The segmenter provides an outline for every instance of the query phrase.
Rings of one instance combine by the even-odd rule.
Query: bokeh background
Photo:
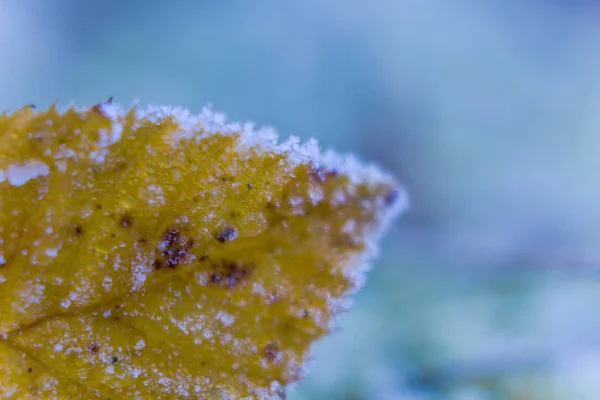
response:
[[[403,180],[411,193],[412,209],[394,225],[364,289],[357,296],[354,308],[342,318],[343,331],[316,344],[310,375],[287,393],[290,399],[478,400],[483,399],[600,399],[600,282],[600,184],[600,2],[589,0],[303,0],[160,1],[0,0],[0,110],[11,110],[32,102],[42,108],[57,100],[61,103],[93,104],[112,96],[123,105],[152,103],[185,105],[198,112],[207,102],[233,119],[276,126],[282,136],[315,137],[325,146],[378,162]]]

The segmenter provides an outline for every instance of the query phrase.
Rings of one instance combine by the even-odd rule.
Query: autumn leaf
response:
[[[282,397],[284,387],[300,378],[313,341],[331,331],[333,319],[347,304],[348,294],[360,286],[368,259],[373,256],[377,237],[388,222],[407,203],[405,194],[386,173],[332,153],[321,154],[313,140],[302,146],[293,138],[279,145],[274,131],[227,123],[222,115],[207,109],[197,116],[179,108],[155,107],[125,111],[106,102],[90,108],[60,112],[54,107],[38,112],[27,107],[0,117],[0,398],[76,398],[147,399],[152,398],[261,399]]]

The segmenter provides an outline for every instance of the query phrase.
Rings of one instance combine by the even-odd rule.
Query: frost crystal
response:
[[[49,173],[49,169],[47,165],[39,161],[34,161],[24,164],[12,164],[8,166],[6,174],[9,184],[17,186],[23,185],[30,180],[40,176],[44,176]],[[4,181],[4,173],[0,173],[0,182]]]

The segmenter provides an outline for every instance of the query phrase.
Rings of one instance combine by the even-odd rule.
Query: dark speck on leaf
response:
[[[216,273],[211,274],[211,281],[216,284],[220,284],[222,280],[223,276],[221,273],[218,272]]]
[[[111,359],[111,364],[116,364],[119,360],[117,356],[113,356]]]
[[[191,250],[195,243],[192,239],[186,239],[177,228],[171,227],[164,232],[158,244],[156,259],[153,264],[155,270],[165,267],[170,268],[176,268],[180,263],[190,261],[192,256]]]
[[[32,368],[30,367],[27,369],[28,373],[32,373]]]
[[[254,264],[244,264],[239,262],[224,260],[221,267],[210,275],[210,279],[213,284],[226,286],[231,289],[238,285],[242,281],[247,279],[255,268]],[[218,268],[217,266],[213,265],[213,268]]]
[[[215,235],[215,237],[218,241],[222,243],[231,241],[236,239],[238,235],[238,232],[236,228],[232,227],[226,227]]]
[[[163,262],[161,260],[157,259],[155,260],[154,260],[152,265],[155,270],[161,269],[163,266]]]
[[[97,354],[99,350],[99,345],[96,343],[91,343],[88,347],[89,352],[92,354]]]
[[[124,228],[128,228],[132,226],[134,222],[133,221],[133,217],[128,213],[124,213],[119,220],[119,225]]]
[[[169,249],[165,250],[164,254],[166,258],[166,266],[169,268],[174,268],[178,265],[190,254],[188,250],[184,247],[176,247],[178,248]]]
[[[97,203],[96,207],[99,211],[100,210],[102,209],[102,205],[98,204]]]
[[[119,161],[115,166],[115,171],[119,172],[120,171],[124,170],[127,166],[127,163],[123,161]]]
[[[277,359],[279,355],[279,351],[278,347],[274,342],[270,342],[264,349],[263,353],[265,357],[268,361],[273,362]]]
[[[179,231],[175,228],[170,228],[162,235],[161,239],[161,243],[160,241],[159,246],[167,248],[173,246],[176,242],[180,236],[180,235]]]
[[[103,107],[108,104],[111,104],[113,99],[113,96],[110,96],[108,100],[102,103],[95,105],[92,107],[91,107],[94,111],[99,113],[105,116],[104,112]]]
[[[269,294],[267,300],[266,298],[266,303],[268,304],[272,304],[277,302],[281,299],[281,295],[275,292],[273,292]]]
[[[325,182],[327,179],[332,178],[338,175],[338,173],[337,172],[333,170],[329,170],[324,167],[319,167],[314,169],[313,169],[310,174],[310,178],[314,181],[321,183]]]
[[[84,233],[84,228],[79,224],[75,224],[73,228],[73,233],[74,231],[75,235],[79,237],[80,236]]]

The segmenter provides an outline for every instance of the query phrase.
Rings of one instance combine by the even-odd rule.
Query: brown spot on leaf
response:
[[[211,281],[212,283],[219,284],[221,283],[223,278],[223,274],[219,272],[215,272],[210,275]]]
[[[222,243],[232,241],[236,239],[238,235],[238,230],[234,227],[226,227],[223,229],[215,235],[215,237],[218,241]]]
[[[275,292],[271,292],[268,296],[266,300],[267,305],[268,304],[272,304],[277,302],[281,299],[281,295],[279,293]]]
[[[229,288],[233,288],[243,281],[247,279],[255,268],[254,264],[244,264],[239,262],[224,260],[220,267],[213,265],[214,269],[219,268],[210,275],[211,282],[215,284],[225,286]]]
[[[128,228],[132,226],[133,226],[134,222],[132,215],[128,213],[126,213],[122,215],[119,220],[119,226],[123,227],[124,228]]]
[[[170,247],[174,246],[176,242],[179,238],[180,234],[179,230],[173,227],[171,227],[164,232],[159,243],[159,247],[167,248]]]
[[[164,265],[162,261],[163,260],[157,259],[153,261],[152,265],[155,270],[161,269]]]
[[[88,351],[92,354],[97,354],[100,348],[100,346],[96,343],[90,343],[90,345],[88,347]]]
[[[115,167],[115,171],[118,172],[123,170],[127,167],[127,163],[124,161],[120,161],[116,163]]]
[[[313,168],[311,172],[310,173],[310,179],[316,182],[323,183],[328,179],[332,178],[338,175],[337,171],[331,170],[324,167],[316,167],[318,168]]]
[[[190,254],[188,250],[184,247],[179,247],[172,249],[167,249],[164,253],[166,260],[166,264],[165,264],[167,268],[174,268],[178,265]]]
[[[264,348],[263,352],[264,356],[267,360],[271,362],[275,362],[279,357],[280,352],[278,347],[276,343],[275,342],[271,342]]]
[[[111,359],[111,364],[113,364],[113,365],[117,363],[119,360],[120,359],[116,356],[113,356]]]
[[[78,237],[82,236],[84,232],[84,228],[79,224],[75,224],[73,228],[73,230],[74,234]]]
[[[157,256],[153,264],[154,269],[159,269],[164,267],[169,268],[174,268],[184,262],[188,262],[191,258],[192,255],[191,250],[195,244],[192,239],[186,239],[177,228],[171,227],[164,232],[158,244],[157,252]]]
[[[334,242],[337,247],[344,248],[354,248],[360,245],[360,242],[358,238],[352,235],[343,233],[336,238]]]
[[[31,367],[30,366],[27,370],[28,373],[32,373],[32,371],[33,371]]]
[[[104,116],[106,116],[103,111],[102,107],[107,104],[111,104],[113,99],[113,96],[110,96],[108,100],[102,103],[92,106],[91,109],[95,112],[99,113]]]

